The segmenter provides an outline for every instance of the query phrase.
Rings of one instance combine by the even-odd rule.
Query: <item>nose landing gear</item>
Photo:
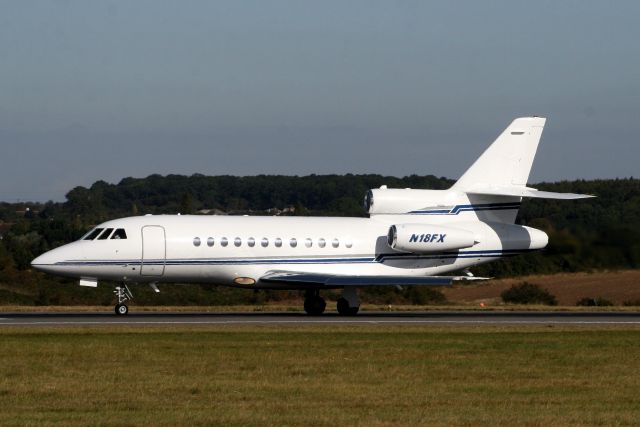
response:
[[[124,284],[115,288],[114,294],[116,295],[118,302],[115,306],[115,313],[118,315],[124,315],[128,314],[128,307],[126,301],[133,299],[132,293],[127,286]]]

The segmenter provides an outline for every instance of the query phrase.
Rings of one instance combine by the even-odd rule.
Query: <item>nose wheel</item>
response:
[[[124,285],[116,287],[114,293],[118,301],[118,302],[115,306],[115,313],[118,315],[127,315],[129,310],[126,302],[133,299],[132,293],[127,286],[123,284]]]
[[[115,313],[118,315],[124,315],[128,314],[128,307],[127,305],[123,303],[124,304],[117,304],[115,307]]]

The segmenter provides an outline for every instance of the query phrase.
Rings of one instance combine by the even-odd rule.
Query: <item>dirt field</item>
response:
[[[537,275],[491,281],[469,285],[457,285],[451,288],[446,288],[442,290],[449,301],[464,303],[477,303],[496,304],[501,303],[500,293],[515,284],[519,284],[526,281],[540,286],[547,289],[551,293],[556,296],[559,305],[575,305],[576,301],[584,297],[597,298],[604,298],[619,306],[626,301],[640,301],[640,270],[624,270],[626,271],[586,273],[567,273],[551,275]]]

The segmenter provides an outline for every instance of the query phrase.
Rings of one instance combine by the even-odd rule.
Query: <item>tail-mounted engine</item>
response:
[[[466,230],[455,228],[429,224],[397,224],[391,226],[388,233],[388,244],[392,249],[405,252],[418,253],[425,253],[440,252],[467,248],[479,243],[476,239],[473,232]]]
[[[384,214],[402,214],[417,210],[423,209],[427,207],[450,206],[460,203],[469,203],[468,199],[461,193],[445,190],[400,189],[389,189],[384,186],[377,189],[372,189],[367,192],[364,201],[364,207],[366,212],[371,215]]]

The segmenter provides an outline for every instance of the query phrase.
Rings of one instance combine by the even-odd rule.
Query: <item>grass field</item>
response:
[[[324,326],[176,327],[168,329],[132,327],[38,329],[15,327],[0,329],[0,425],[300,425],[323,426],[346,425],[637,425],[640,418],[640,328],[498,327],[404,327],[378,326]]]

